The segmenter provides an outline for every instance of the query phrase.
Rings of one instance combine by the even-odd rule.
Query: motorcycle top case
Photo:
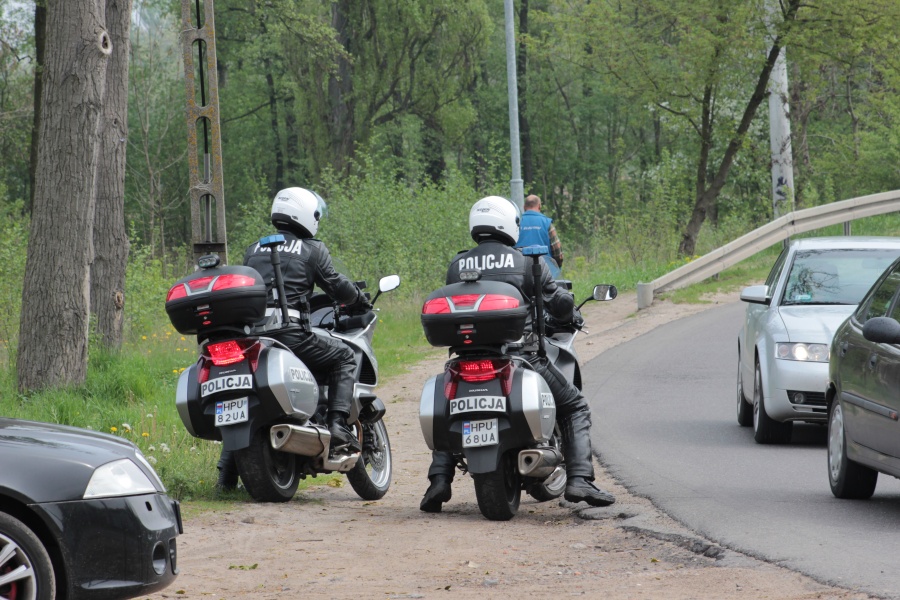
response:
[[[243,266],[224,266],[199,270],[179,280],[170,288],[165,305],[166,311],[172,324],[179,333],[192,335],[218,327],[227,326],[241,327],[255,324],[264,318],[267,301],[267,288],[260,274],[254,268]]]
[[[513,342],[522,338],[529,312],[529,308],[518,289],[508,283],[480,280],[446,285],[430,294],[423,305],[421,319],[426,338],[432,346],[494,345]]]

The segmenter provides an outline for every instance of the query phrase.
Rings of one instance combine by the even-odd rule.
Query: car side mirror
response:
[[[754,285],[743,289],[740,295],[740,299],[746,302],[758,304],[768,305],[771,303],[771,299],[768,295],[768,285]]]
[[[867,320],[863,326],[862,331],[864,337],[868,340],[877,343],[897,344],[900,343],[900,322],[892,318],[886,317],[875,317]]]

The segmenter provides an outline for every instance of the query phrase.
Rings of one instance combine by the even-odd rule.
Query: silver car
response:
[[[764,284],[747,287],[741,292],[741,299],[747,303],[745,319],[738,338],[737,419],[741,426],[753,425],[755,442],[766,444],[789,443],[794,421],[827,423],[826,393],[830,345],[835,331],[852,312],[875,281],[900,254],[900,238],[847,236],[795,240],[780,254]]]

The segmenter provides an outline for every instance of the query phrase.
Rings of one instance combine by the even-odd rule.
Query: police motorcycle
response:
[[[524,356],[532,351],[545,356],[581,390],[580,368],[574,346],[575,336],[585,327],[582,319],[573,324],[559,324],[544,314],[539,258],[548,252],[546,246],[523,247],[522,253],[531,257],[535,286],[531,303],[533,332],[525,333],[529,307],[517,288],[505,282],[481,280],[478,269],[460,272],[461,283],[449,284],[430,294],[423,305],[421,319],[427,340],[434,346],[448,346],[450,358],[442,374],[431,377],[424,385],[420,401],[420,425],[428,448],[452,453],[459,469],[472,475],[479,510],[488,520],[507,521],[516,515],[523,490],[539,502],[557,499],[565,492],[567,478],[553,395],[544,379],[532,367]],[[618,294],[614,285],[596,285],[591,296],[577,305],[578,310],[589,300],[610,301]],[[558,279],[556,283],[571,291],[571,282]]]
[[[176,406],[184,426],[193,437],[221,441],[225,450],[235,451],[238,474],[250,496],[261,502],[286,502],[293,497],[302,478],[330,472],[345,473],[354,491],[364,500],[380,500],[390,488],[392,473],[391,448],[384,420],[385,406],[375,393],[378,377],[378,364],[371,345],[377,318],[373,309],[348,315],[346,307],[333,304],[329,296],[319,293],[310,298],[308,314],[287,308],[277,247],[285,242],[282,234],[261,238],[260,245],[271,249],[279,308],[267,309],[267,286],[256,269],[244,266],[220,266],[218,256],[201,256],[198,271],[177,281],[168,291],[166,309],[174,328],[184,335],[196,335],[201,351],[196,363],[182,372],[177,385]],[[284,328],[307,326],[306,315],[314,333],[336,337],[351,347],[358,362],[349,425],[361,439],[362,452],[330,453],[330,434],[324,418],[327,411],[327,389],[287,346],[266,335]],[[383,293],[398,288],[401,278],[392,274],[382,278],[371,304]],[[364,290],[364,281],[356,284]]]

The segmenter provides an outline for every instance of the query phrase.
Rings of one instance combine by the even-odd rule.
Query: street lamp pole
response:
[[[512,176],[510,181],[511,191],[511,199],[522,211],[524,203],[524,189],[521,177],[519,127],[516,62],[516,46],[514,20],[513,0],[504,0],[505,14],[505,26],[509,115],[510,141]]]

